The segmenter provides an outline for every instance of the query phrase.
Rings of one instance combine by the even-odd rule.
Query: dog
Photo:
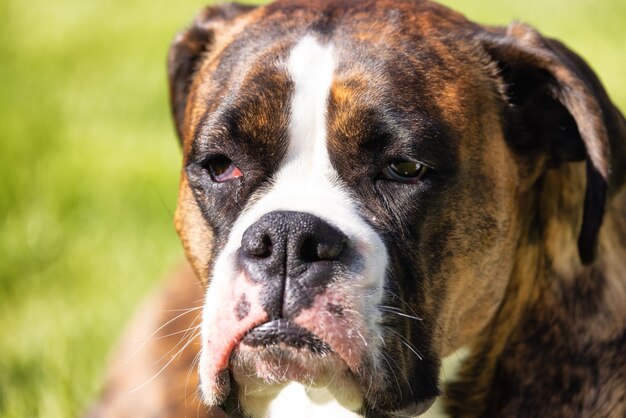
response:
[[[154,296],[129,332],[126,341],[149,341],[132,362],[114,366],[95,416],[120,416],[371,417],[625,417],[626,408],[626,122],[589,66],[566,46],[519,22],[500,28],[480,25],[445,7],[423,0],[282,0],[260,7],[227,4],[206,8],[174,41],[167,59],[172,111],[184,158],[175,223],[191,267]],[[198,343],[190,340],[160,372],[154,359],[171,358],[182,331],[201,329]],[[195,319],[170,311],[190,306],[203,315]],[[148,333],[164,323],[162,340],[151,340]]]

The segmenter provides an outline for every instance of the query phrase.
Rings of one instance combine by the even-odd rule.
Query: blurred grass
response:
[[[156,282],[183,260],[171,221],[175,203],[180,156],[167,105],[164,63],[167,47],[174,33],[188,23],[202,1],[137,0],[133,1],[3,0],[0,4],[0,417],[69,417],[79,415],[98,392],[108,352],[137,303]],[[626,107],[626,2],[622,0],[586,0],[474,1],[448,0],[444,2],[483,23],[503,24],[517,18],[534,25],[548,35],[559,37],[589,60],[622,110]]]

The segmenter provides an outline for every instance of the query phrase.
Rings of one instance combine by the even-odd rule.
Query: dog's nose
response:
[[[271,319],[285,318],[293,317],[303,308],[311,304],[315,294],[326,287],[341,266],[341,261],[346,250],[348,239],[342,232],[320,218],[307,213],[286,211],[275,211],[264,215],[244,232],[241,245],[241,261],[251,280],[262,283],[264,289],[262,297],[264,308]]]

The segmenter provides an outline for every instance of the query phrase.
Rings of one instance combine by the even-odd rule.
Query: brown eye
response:
[[[207,161],[205,166],[209,172],[210,175],[213,180],[220,183],[242,177],[243,175],[242,171],[226,156],[216,156]]]
[[[390,163],[383,171],[385,178],[398,182],[409,183],[417,183],[427,170],[427,166],[413,161],[395,161],[397,162]]]

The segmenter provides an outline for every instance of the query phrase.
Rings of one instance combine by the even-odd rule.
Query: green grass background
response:
[[[175,204],[180,155],[167,105],[164,63],[167,47],[174,33],[188,23],[202,1],[132,0],[0,0],[0,417],[70,417],[80,415],[99,390],[107,355],[138,302],[163,277],[184,260],[171,222]],[[626,0],[531,0],[523,1],[473,0],[445,0],[447,4],[484,23],[502,24],[518,18],[534,25],[547,34],[561,38],[590,61],[621,108],[626,108]]]

